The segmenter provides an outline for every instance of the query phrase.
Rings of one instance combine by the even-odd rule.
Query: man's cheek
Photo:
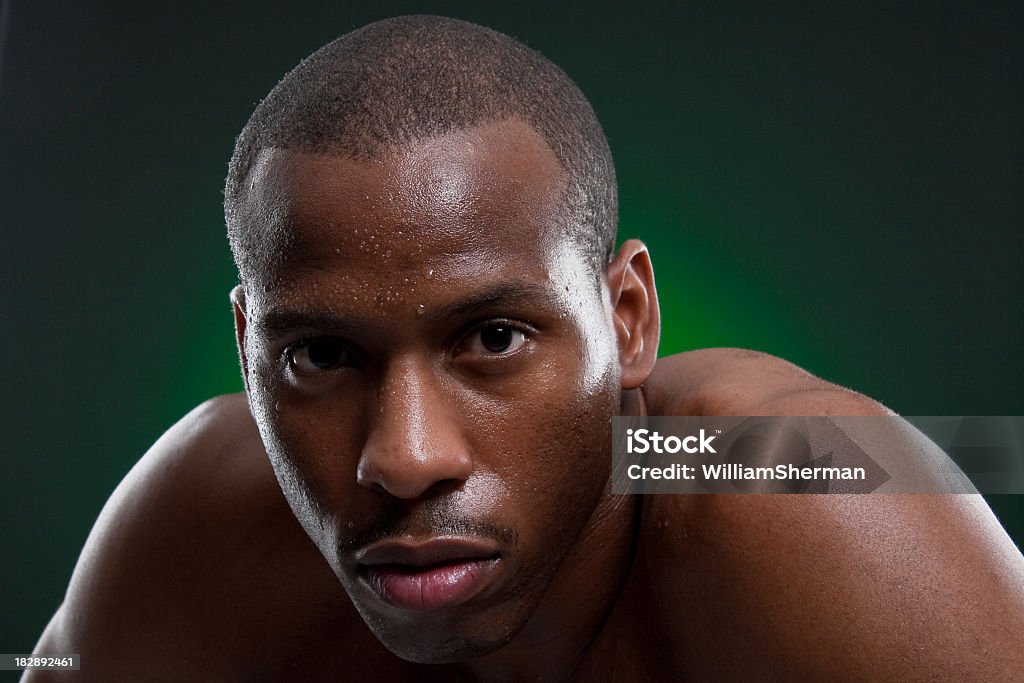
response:
[[[494,466],[514,497],[519,507],[529,506],[535,509],[581,505],[586,505],[594,492],[607,478],[609,464],[604,456],[610,445],[610,428],[600,423],[591,423],[592,418],[575,405],[541,405],[537,414],[528,414],[516,423],[517,438],[509,438]]]
[[[289,458],[302,476],[303,484],[320,506],[335,513],[341,512],[345,504],[351,501],[353,492],[357,485],[356,478],[357,456],[345,453],[340,449],[326,448],[322,445],[304,443],[299,439],[292,439],[288,450]]]
[[[284,489],[282,474],[287,476],[288,488],[285,492],[290,501],[299,501],[324,524],[345,514],[345,505],[352,501],[356,480],[358,450],[354,450],[352,426],[342,417],[320,419],[318,412],[292,409],[283,406],[274,411],[270,424],[268,446],[273,444],[271,456],[273,466]]]

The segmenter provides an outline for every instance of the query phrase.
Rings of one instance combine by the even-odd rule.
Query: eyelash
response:
[[[523,335],[524,339],[524,344],[529,342],[536,335],[536,330],[533,326],[521,321],[516,321],[505,318],[488,318],[469,325],[468,331],[462,335],[460,340],[456,348],[458,349],[464,346],[471,337],[489,328],[494,328],[505,327],[510,329]],[[514,354],[515,351],[490,354],[492,358],[499,358]]]
[[[533,339],[537,332],[535,327],[529,323],[503,318],[487,318],[470,324],[467,331],[459,336],[459,340],[455,347],[456,351],[465,346],[472,337],[489,328],[508,328],[523,335],[523,344],[512,351],[487,354],[483,357],[502,358],[515,354],[521,346]],[[284,364],[296,373],[295,357],[298,352],[316,342],[329,340],[336,341],[343,347],[344,351],[358,359],[359,355],[347,344],[339,338],[326,335],[311,335],[300,338],[296,341],[285,346],[282,351],[282,357]],[[322,370],[322,372],[328,372],[350,366],[343,364],[336,367]],[[317,374],[298,371],[302,374]]]
[[[352,348],[349,344],[345,343],[341,338],[327,335],[317,335],[313,336],[305,336],[294,342],[287,345],[282,351],[282,359],[286,366],[293,372],[304,375],[319,374],[298,370],[295,365],[295,357],[297,353],[304,349],[308,349],[313,343],[320,341],[335,341],[342,347],[342,351],[358,360],[359,356]],[[325,369],[321,372],[329,372],[344,367],[350,367],[346,363],[336,367]]]

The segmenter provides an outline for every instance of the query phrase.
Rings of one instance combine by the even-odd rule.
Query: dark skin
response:
[[[284,199],[291,231],[272,270],[232,294],[247,394],[214,399],[189,414],[157,443],[114,494],[87,543],[64,602],[35,652],[80,652],[83,680],[333,680],[344,679],[617,680],[723,679],[994,680],[1024,669],[1024,560],[979,498],[970,496],[615,496],[608,491],[608,418],[614,414],[887,415],[885,407],[770,356],[731,349],[708,349],[656,360],[659,318],[650,259],[642,243],[627,240],[599,279],[563,228],[561,168],[545,142],[521,122],[505,121],[382,152],[371,161],[277,151],[261,158],[245,220],[266,222]],[[441,610],[398,609],[375,592],[359,562],[359,549],[381,535],[417,541],[448,536],[483,538],[497,549],[494,574],[479,593]],[[39,672],[28,680],[58,680],[58,675]]]

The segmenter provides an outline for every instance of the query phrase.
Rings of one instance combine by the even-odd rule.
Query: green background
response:
[[[722,344],[772,352],[911,415],[1024,414],[1024,281],[1021,274],[1024,155],[1024,23],[1019,3],[786,4],[781,7],[721,2],[597,5],[550,3],[167,3],[6,1],[7,25],[0,76],[0,291],[3,302],[0,459],[3,486],[0,652],[28,652],[60,599],[89,528],[115,485],[160,433],[204,397],[240,389],[227,295],[235,277],[223,233],[221,188],[234,137],[258,101],[296,61],[336,35],[375,19],[411,11],[446,14],[484,23],[523,40],[561,65],[589,95],[610,139],[621,183],[621,236],[640,236],[652,246],[665,321],[662,354]],[[992,497],[990,501],[1019,544],[1024,538],[1024,496]]]

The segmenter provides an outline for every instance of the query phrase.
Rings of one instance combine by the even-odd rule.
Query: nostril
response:
[[[358,484],[367,488],[384,492],[388,492],[383,483],[384,478],[377,468],[373,467],[370,460],[364,456],[360,461],[358,466],[356,479]]]
[[[389,491],[381,484],[377,482],[373,481],[363,481],[361,479],[358,483],[363,486],[375,492],[384,494],[391,495]]]

